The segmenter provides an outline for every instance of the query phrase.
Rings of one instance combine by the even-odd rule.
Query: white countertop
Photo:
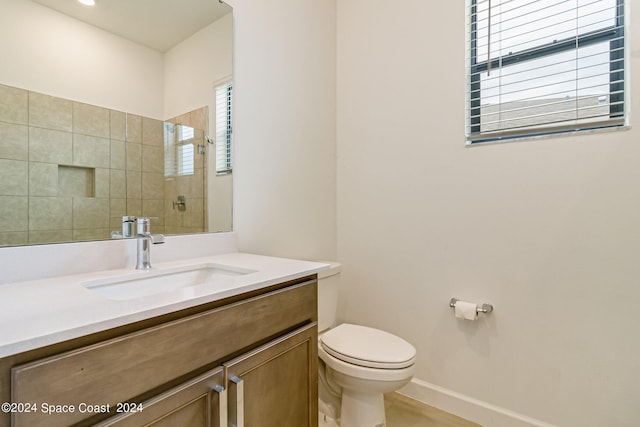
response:
[[[134,274],[144,275],[146,272],[137,272],[131,268],[110,270],[0,285],[0,358],[150,318],[222,299],[319,272],[329,268],[328,264],[240,253],[225,254],[170,262],[154,263],[154,272],[189,265],[212,263],[243,269],[256,271],[247,274],[225,278],[214,285],[205,284],[127,300],[112,300],[86,288],[81,283],[95,280]]]

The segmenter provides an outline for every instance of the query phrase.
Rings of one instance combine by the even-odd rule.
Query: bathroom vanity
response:
[[[78,294],[68,299],[85,298],[89,306],[94,305],[94,319],[86,307],[66,306],[64,310],[77,310],[78,316],[73,320],[36,315],[23,326],[18,318],[14,326],[24,331],[13,335],[24,337],[9,344],[11,336],[3,332],[0,344],[0,402],[5,402],[0,420],[0,426],[38,426],[99,425],[104,426],[177,425],[225,427],[229,425],[292,426],[317,426],[317,272],[325,267],[321,264],[241,254],[205,259],[209,263],[242,266],[253,273],[222,280],[226,286],[196,285],[198,292],[186,292],[184,288],[152,295],[119,300],[101,295],[80,284],[96,279],[94,274],[64,278],[65,286],[76,285]],[[26,293],[40,285],[41,292],[61,281],[55,279],[0,286],[3,296],[22,284]],[[123,272],[107,272],[98,279],[111,284],[109,277]],[[26,305],[25,310],[34,310],[46,300]],[[100,309],[100,300],[112,310]],[[4,329],[8,326],[6,317],[1,319]],[[158,269],[176,269],[175,264]],[[68,315],[62,310],[58,313],[63,318]]]

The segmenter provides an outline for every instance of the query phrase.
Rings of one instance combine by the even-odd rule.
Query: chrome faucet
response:
[[[146,217],[136,217],[137,235],[135,236],[137,239],[137,257],[136,270],[151,270],[150,249],[151,244],[160,244],[164,243],[164,235],[160,234],[151,234],[150,229],[150,218]]]

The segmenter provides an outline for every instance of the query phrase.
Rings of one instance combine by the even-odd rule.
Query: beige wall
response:
[[[488,426],[543,425],[535,419],[561,426],[638,426],[637,402],[640,398],[640,342],[637,337],[636,301],[640,300],[640,227],[637,220],[640,207],[639,129],[467,148],[464,142],[465,87],[465,2],[341,0],[338,5],[338,256],[343,263],[344,303],[342,314],[346,320],[384,328],[411,341],[418,349],[416,381],[407,391]],[[457,320],[448,305],[450,297],[495,304],[495,312],[474,323]],[[638,31],[639,8],[632,8],[631,71],[640,68]],[[640,120],[638,92],[630,92],[633,126]],[[639,73],[632,73],[632,88],[640,86]]]
[[[215,101],[215,91],[214,84],[223,79],[231,79],[233,72],[233,17],[231,13],[219,19],[169,50],[164,56],[164,117],[174,117],[205,106],[209,107],[210,113],[209,122],[213,123],[212,119]]]

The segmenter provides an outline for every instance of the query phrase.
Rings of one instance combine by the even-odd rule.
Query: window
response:
[[[194,136],[194,128],[187,126],[165,122],[165,177],[170,177],[188,175],[194,175],[194,146],[193,142]]]
[[[216,111],[215,120],[216,132],[215,136],[216,152],[216,174],[222,174],[231,173],[232,169],[231,144],[232,140],[232,104],[233,94],[232,83],[229,82],[216,87]]]
[[[624,0],[468,0],[467,101],[467,143],[475,143],[623,125],[625,121]]]

